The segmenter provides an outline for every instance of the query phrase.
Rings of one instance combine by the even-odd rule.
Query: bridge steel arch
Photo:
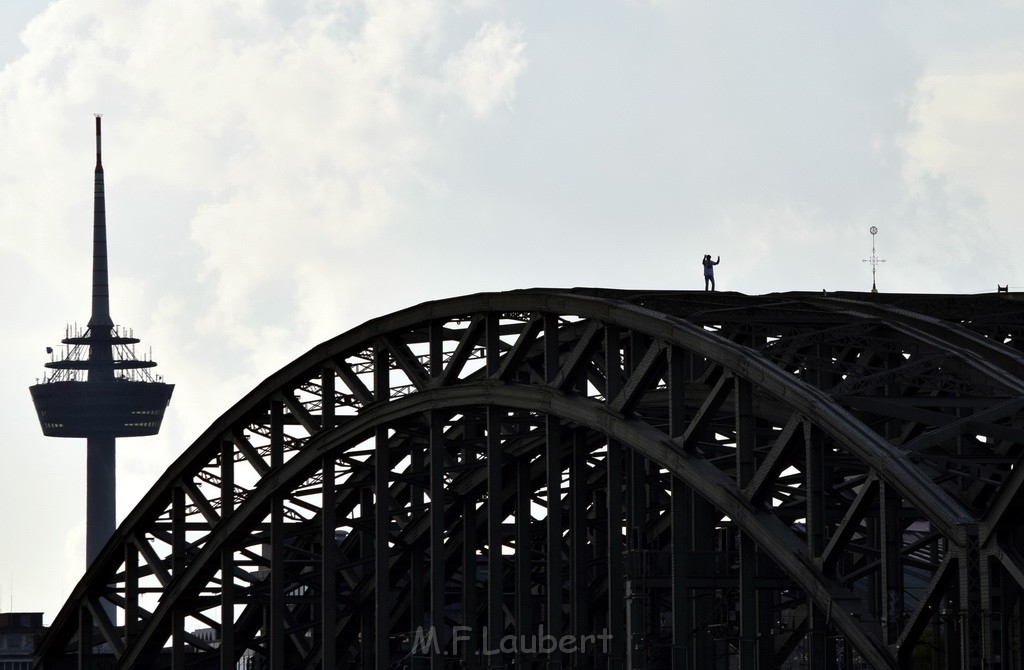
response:
[[[58,667],[69,655],[119,668],[446,668],[450,667],[673,668],[1020,668],[1024,582],[1020,521],[1024,506],[1024,355],[1024,315],[1012,296],[744,295],[712,293],[539,289],[459,297],[420,305],[374,320],[321,344],[265,380],[210,427],[176,460],[123,523],[71,595],[39,647],[36,667]]]

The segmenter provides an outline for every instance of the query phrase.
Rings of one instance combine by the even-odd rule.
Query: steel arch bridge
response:
[[[57,667],[76,654],[80,666],[203,668],[840,668],[1022,668],[1024,448],[1024,304],[1014,295],[952,296],[792,293],[754,297],[729,293],[538,289],[460,297],[421,305],[373,320],[320,345],[268,378],[205,431],[166,472],[123,523],[71,595],[37,650],[38,667]]]

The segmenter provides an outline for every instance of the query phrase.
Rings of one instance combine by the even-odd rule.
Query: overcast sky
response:
[[[5,0],[0,6],[0,271],[4,287],[0,388],[0,610],[44,611],[48,623],[84,571],[85,441],[43,438],[27,390],[44,373],[45,347],[58,345],[66,325],[89,318],[93,166],[93,113],[102,113],[113,316],[142,339],[175,391],[160,436],[118,441],[119,519],[126,515],[179,452],[254,385],[314,345],[369,319],[422,301],[475,292],[544,285],[702,290],[700,257],[719,254],[718,288],[752,294],[797,290],[869,290],[870,225],[877,225],[880,291],[978,293],[1006,283],[1024,290],[1022,188],[1024,177],[1024,4],[1018,1],[776,2],[409,0]]]

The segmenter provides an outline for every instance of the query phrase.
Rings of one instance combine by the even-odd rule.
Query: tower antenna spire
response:
[[[92,294],[92,311],[89,323],[90,329],[112,328],[113,324],[110,314],[106,229],[104,178],[101,156],[101,115],[95,114],[96,143],[96,163],[94,173],[93,251]]]

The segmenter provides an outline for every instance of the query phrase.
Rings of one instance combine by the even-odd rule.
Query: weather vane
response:
[[[863,262],[870,263],[872,268],[872,293],[878,293],[876,285],[876,271],[878,263],[883,263],[886,261],[877,257],[875,249],[875,235],[877,234],[878,230],[876,226],[870,226],[869,231],[872,236],[872,252],[871,257],[862,261]]]

